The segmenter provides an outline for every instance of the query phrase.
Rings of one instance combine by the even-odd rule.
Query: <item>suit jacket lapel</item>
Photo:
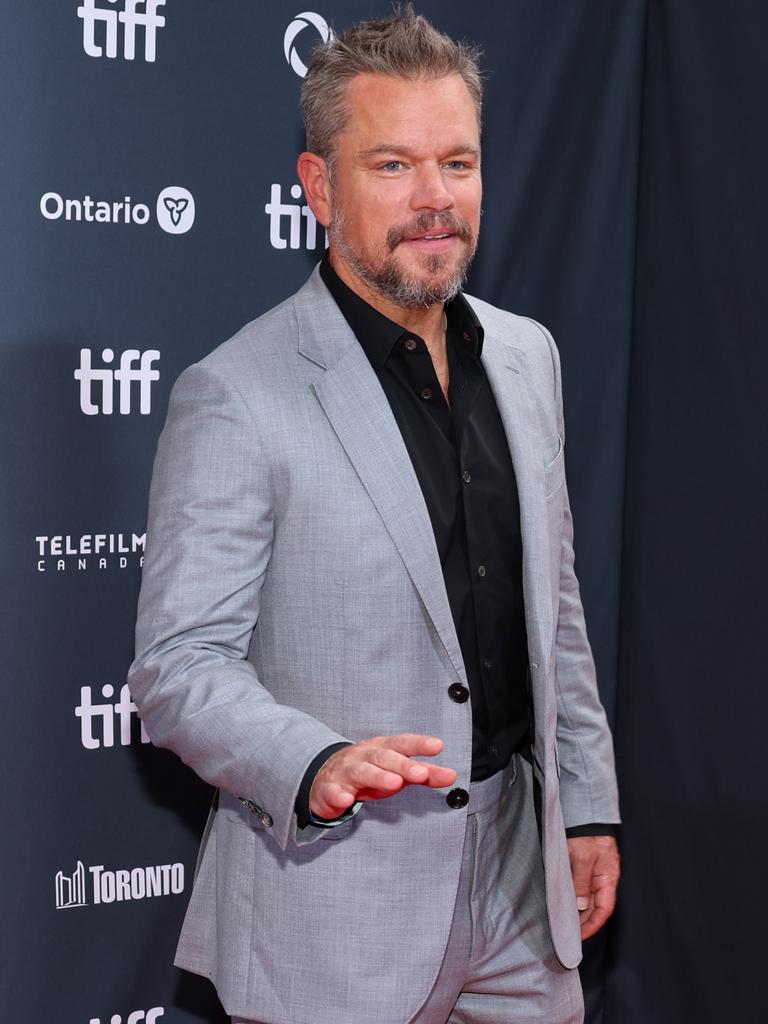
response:
[[[533,662],[543,663],[550,646],[553,634],[552,597],[548,571],[550,563],[548,521],[544,482],[544,469],[537,430],[539,419],[535,398],[530,385],[526,353],[498,338],[493,338],[487,331],[481,358],[499,409],[509,446],[515,473],[520,507],[523,554],[523,586],[529,649]]]
[[[466,674],[449,604],[428,511],[406,447],[387,400],[365,354],[316,270],[294,299],[299,332],[299,351],[324,370],[311,386],[397,548],[459,678],[466,683]],[[523,552],[523,586],[529,649],[532,659],[543,664],[551,644],[554,629],[549,572],[550,561],[547,506],[544,494],[544,470],[538,435],[539,414],[531,387],[526,353],[486,330],[482,361],[499,409],[515,470],[520,505]]]
[[[373,368],[343,316],[316,271],[294,299],[299,331],[299,351],[325,369],[312,384],[312,389],[378,512],[399,553],[458,677],[466,684],[466,674],[449,604],[433,532],[424,498],[399,428]]]

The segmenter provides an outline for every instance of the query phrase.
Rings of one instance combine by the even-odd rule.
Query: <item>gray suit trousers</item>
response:
[[[578,970],[564,968],[554,954],[547,918],[542,857],[535,818],[532,770],[526,759],[515,753],[508,768],[489,779],[471,785],[468,821],[458,891],[449,938],[438,977],[424,1005],[407,1024],[582,1024],[584,1011]],[[413,930],[413,942],[418,943],[418,925]],[[257,1024],[236,1018],[232,1024]]]

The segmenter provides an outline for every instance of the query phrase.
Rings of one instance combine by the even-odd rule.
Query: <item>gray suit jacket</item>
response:
[[[375,373],[316,270],[298,293],[248,326],[178,378],[158,448],[151,490],[146,551],[130,689],[153,743],[170,748],[221,793],[204,838],[195,885],[177,953],[177,965],[213,979],[226,1010],[236,1016],[296,1024],[358,1024],[374,1015],[379,1024],[403,1024],[426,998],[440,965],[451,922],[466,823],[466,809],[451,809],[444,792],[411,786],[394,798],[366,805],[351,821],[330,831],[297,830],[294,803],[306,767],[325,746],[340,740],[408,731],[436,734],[446,743],[439,761],[458,770],[457,786],[470,787],[471,709],[448,698],[450,683],[467,680],[425,503],[404,443]],[[534,769],[543,787],[543,849],[550,928],[556,953],[566,967],[578,964],[582,949],[563,825],[619,821],[611,740],[597,690],[573,564],[572,527],[565,479],[559,360],[551,335],[537,323],[469,297],[485,328],[482,359],[502,416],[517,478],[524,552],[523,580],[535,717]]]

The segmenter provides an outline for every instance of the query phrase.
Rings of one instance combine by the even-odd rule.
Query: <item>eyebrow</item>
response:
[[[415,152],[408,147],[392,144],[380,144],[361,151],[357,154],[360,159],[365,159],[375,156],[389,154],[410,157],[416,156]],[[479,150],[475,146],[468,144],[461,144],[448,150],[449,155],[457,155],[464,154],[479,157]]]

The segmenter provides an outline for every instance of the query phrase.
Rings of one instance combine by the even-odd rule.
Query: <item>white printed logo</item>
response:
[[[150,205],[134,201],[128,194],[120,200],[94,200],[90,193],[80,198],[66,198],[54,190],[42,195],[39,205],[41,214],[46,220],[103,224],[119,224],[145,226],[151,219]],[[172,186],[162,189],[155,204],[158,225],[165,231],[172,234],[184,234],[190,230],[195,221],[195,201],[190,191],[182,186]]]
[[[63,218],[67,221],[83,221],[97,223],[117,223],[143,225],[147,223],[150,217],[149,207],[142,203],[133,204],[131,197],[126,195],[121,201],[94,200],[88,193],[81,199],[66,199],[56,192],[52,191],[44,194],[40,201],[40,213],[48,220],[58,220]]]
[[[107,904],[180,894],[184,891],[185,881],[184,864],[178,863],[124,869],[108,870],[102,865],[92,866],[87,869],[90,880],[90,894],[93,905]],[[86,870],[82,862],[78,860],[75,872],[69,877],[58,871],[55,877],[56,910],[88,906]]]
[[[158,1019],[164,1015],[164,1008],[156,1007],[146,1011],[133,1011],[125,1018],[125,1024],[154,1024]],[[104,1024],[123,1024],[122,1017],[118,1014],[114,1014],[104,1020]],[[102,1024],[101,1018],[91,1018],[88,1024]]]
[[[74,372],[74,377],[80,384],[80,408],[83,413],[90,416],[99,414],[110,415],[114,412],[114,381],[119,383],[119,411],[121,415],[131,414],[133,385],[138,383],[139,397],[139,413],[147,416],[151,411],[151,384],[159,379],[159,371],[151,367],[160,357],[159,350],[147,350],[142,352],[133,349],[125,350],[120,356],[119,369],[99,368],[92,367],[92,350],[84,347],[80,352],[80,365]],[[106,364],[112,364],[116,354],[110,347],[101,351],[101,359]],[[94,401],[94,382],[99,384],[100,404]]]
[[[195,202],[191,193],[185,188],[177,186],[164,188],[157,198],[156,211],[158,224],[165,231],[172,234],[181,234],[189,231],[195,220]]]
[[[284,38],[284,48],[285,58],[296,74],[303,78],[307,75],[308,68],[296,50],[295,43],[297,36],[309,26],[314,27],[325,44],[332,38],[333,34],[325,19],[318,14],[311,12],[304,12],[297,15],[287,28]]]
[[[138,710],[131,698],[127,683],[122,686],[119,699],[113,704],[110,699],[114,696],[114,687],[110,684],[101,686],[101,695],[109,702],[94,704],[92,700],[92,687],[82,686],[80,692],[80,702],[75,709],[75,716],[80,719],[80,735],[82,746],[90,750],[102,747],[112,748],[115,744],[115,716],[119,721],[119,742],[121,746],[129,746],[132,741],[132,716],[136,715],[138,720]],[[145,744],[151,742],[142,722],[140,728],[140,743]],[[95,736],[94,721],[99,720],[101,724],[99,734]]]
[[[129,556],[133,556],[130,561],[141,567],[143,562],[146,534],[124,533],[103,533],[75,535],[36,535],[35,540],[38,551],[37,572],[46,572],[49,562],[55,561],[56,571],[64,571],[70,566],[72,557],[77,558],[77,567],[79,571],[86,570],[95,564],[101,570],[113,568],[125,569],[129,563]]]
[[[57,909],[64,909],[86,905],[85,890],[85,870],[82,862],[78,861],[76,869],[71,876],[65,876],[61,870],[55,875],[55,896]]]
[[[294,250],[302,248],[302,234],[304,235],[304,249],[315,250],[317,243],[317,221],[309,206],[301,202],[303,194],[300,185],[294,184],[290,191],[292,198],[300,201],[296,203],[283,203],[282,198],[282,189],[280,184],[271,184],[271,200],[265,204],[265,212],[269,218],[270,242],[273,248],[280,249],[290,248]],[[288,220],[288,240],[282,235],[284,220]],[[327,231],[325,237],[325,245],[328,246]],[[302,233],[302,220],[304,220],[305,227]]]
[[[165,26],[165,18],[157,12],[159,7],[164,7],[167,0],[124,0],[124,10],[118,11],[104,7],[96,7],[96,0],[82,0],[82,4],[77,9],[77,15],[83,22],[83,49],[88,56],[98,58],[104,56],[113,59],[117,57],[118,41],[118,22],[123,25],[123,59],[135,60],[137,28],[144,30],[144,61],[154,62],[156,58],[156,34],[158,29]],[[97,40],[97,25],[104,22],[104,31],[99,33],[99,39],[105,43],[105,49]],[[113,6],[118,0],[107,0]]]

